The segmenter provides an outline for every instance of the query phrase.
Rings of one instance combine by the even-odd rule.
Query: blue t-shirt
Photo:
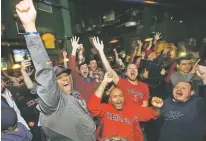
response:
[[[203,99],[199,97],[195,96],[193,96],[186,102],[181,102],[183,103],[173,101],[172,99],[168,99],[164,101],[164,105],[161,111],[161,114],[164,118],[164,123],[161,130],[160,137],[160,141],[204,141],[204,137],[206,132],[206,117],[205,104]]]

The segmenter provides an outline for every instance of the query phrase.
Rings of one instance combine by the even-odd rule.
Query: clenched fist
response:
[[[36,12],[33,2],[33,0],[23,0],[19,2],[16,6],[16,11],[24,27],[26,32],[36,32],[36,29],[35,24],[37,12]]]
[[[152,100],[152,105],[157,108],[161,108],[163,105],[163,99],[158,97],[153,97]]]

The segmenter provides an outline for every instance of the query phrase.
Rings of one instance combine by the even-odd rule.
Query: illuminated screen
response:
[[[30,60],[31,59],[30,56],[29,51],[26,49],[15,49],[13,50],[14,60],[16,62],[20,62],[26,59],[26,60]]]

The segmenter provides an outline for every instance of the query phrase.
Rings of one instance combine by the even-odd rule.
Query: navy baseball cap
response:
[[[67,73],[69,76],[71,74],[71,70],[64,67],[65,66],[59,65],[54,67],[54,72],[56,76],[56,77],[62,74],[63,73]]]
[[[18,122],[17,118],[17,115],[14,109],[10,107],[5,102],[1,100],[1,127],[2,131],[3,131],[11,129],[17,125],[17,120]]]

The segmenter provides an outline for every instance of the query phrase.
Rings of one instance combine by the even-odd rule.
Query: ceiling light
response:
[[[143,2],[145,2],[146,3],[151,4],[155,4],[158,3],[150,0],[147,0]]]
[[[130,21],[124,24],[126,25],[124,26],[128,27],[132,27],[137,25],[137,22],[133,21]]]
[[[117,39],[113,39],[109,41],[110,44],[114,44],[118,42],[118,40]]]
[[[180,21],[181,24],[183,21]]]
[[[14,64],[12,67],[12,69],[16,69],[21,68],[21,65],[17,64]]]

